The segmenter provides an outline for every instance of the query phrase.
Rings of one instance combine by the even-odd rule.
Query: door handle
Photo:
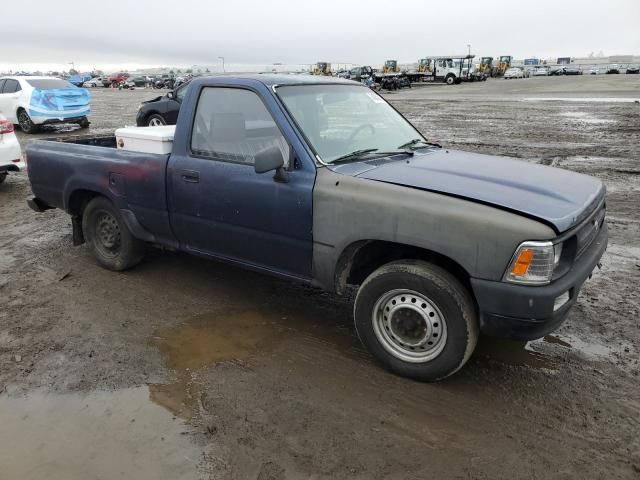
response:
[[[199,172],[197,171],[188,170],[184,170],[179,173],[181,177],[184,182],[193,183],[198,183],[199,181]]]

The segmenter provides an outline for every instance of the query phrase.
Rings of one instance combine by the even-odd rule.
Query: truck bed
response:
[[[41,141],[48,141],[77,144],[81,145],[96,146],[116,149],[116,139],[115,135],[104,135],[100,136],[86,135],[75,135],[77,136],[55,137],[42,138]]]
[[[74,216],[85,198],[98,194],[109,198],[118,209],[131,211],[144,228],[157,233],[161,237],[173,238],[169,225],[166,190],[166,173],[169,155],[154,154],[117,150],[115,135],[98,136],[80,136],[68,138],[57,137],[32,141],[27,145],[28,172],[34,195],[47,206],[63,209]]]

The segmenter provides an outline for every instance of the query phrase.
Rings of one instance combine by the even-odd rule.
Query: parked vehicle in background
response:
[[[128,81],[131,84],[135,87],[143,87],[146,85],[147,81],[146,77],[140,76],[136,76],[138,77],[129,78]]]
[[[352,68],[349,72],[349,79],[359,82],[363,82],[368,80],[373,77],[374,73],[371,66],[360,66]]]
[[[25,164],[22,160],[21,148],[14,132],[14,126],[12,122],[1,116],[0,117],[0,183],[4,182],[9,172],[17,172],[25,169]]]
[[[118,86],[129,78],[130,74],[125,72],[119,72],[109,77],[109,86],[118,87]]]
[[[174,87],[175,81],[175,77],[174,77],[170,75],[162,75],[160,78],[156,79],[154,86],[157,89],[173,89]]]
[[[626,74],[639,74],[640,72],[640,68],[637,66],[628,66],[626,70]]]
[[[474,57],[473,55],[459,55],[457,56],[440,56],[428,57],[420,59],[418,63],[418,70],[415,75],[420,77],[426,80],[441,81],[449,85],[458,84],[462,82],[463,78],[463,70],[466,64],[470,62]],[[410,77],[414,76],[412,73]]]
[[[517,67],[511,67],[505,71],[504,76],[505,79],[509,79],[524,78],[524,73],[522,69]]]
[[[27,202],[37,212],[57,207],[70,213],[74,244],[86,242],[96,261],[108,270],[123,271],[141,262],[148,243],[234,264],[340,294],[355,290],[354,323],[359,338],[379,362],[395,374],[432,382],[456,373],[472,355],[480,332],[522,340],[538,339],[556,329],[564,321],[606,249],[605,188],[601,180],[567,170],[501,157],[446,149],[429,142],[380,95],[350,80],[304,75],[257,75],[197,78],[190,83],[176,127],[127,128],[111,136],[32,141],[27,148],[29,177],[34,197]]]
[[[19,124],[24,133],[36,133],[42,125],[61,123],[76,123],[82,128],[89,127],[89,122],[87,118],[90,113],[90,93],[85,89],[76,87],[65,80],[53,77],[0,77],[0,114],[15,124]]]
[[[533,72],[533,76],[548,76],[550,72],[549,68],[545,67],[536,67]]]
[[[613,64],[611,65],[610,65],[606,72],[606,74],[618,74],[620,73],[620,69],[618,65],[617,64]]]
[[[91,80],[91,76],[87,74],[78,74],[76,75],[72,75],[67,78],[68,82],[75,86],[80,87],[82,86],[84,82]]]
[[[151,100],[143,102],[139,107],[136,119],[137,126],[148,126],[175,125],[177,120],[180,107],[188,89],[189,82],[181,85],[174,90],[167,93],[166,95],[157,97]]]
[[[580,68],[576,67],[564,67],[564,71],[563,74],[566,75],[581,75],[584,73],[583,72]]]
[[[102,77],[96,77],[84,82],[81,87],[88,88],[92,88],[103,87],[105,86],[103,82]]]
[[[599,68],[591,68],[589,72],[590,72],[590,75],[598,75],[600,72]]]

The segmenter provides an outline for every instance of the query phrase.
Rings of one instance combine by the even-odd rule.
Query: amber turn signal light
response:
[[[526,248],[521,250],[516,260],[513,265],[511,272],[514,275],[521,276],[525,276],[534,258],[535,254],[534,250]]]

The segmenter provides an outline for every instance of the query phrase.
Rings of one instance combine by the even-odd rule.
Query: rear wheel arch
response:
[[[98,196],[105,196],[98,192],[92,190],[84,189],[75,189],[69,196],[67,203],[67,209],[68,213],[75,217],[82,217],[83,212],[89,202],[94,198]]]

